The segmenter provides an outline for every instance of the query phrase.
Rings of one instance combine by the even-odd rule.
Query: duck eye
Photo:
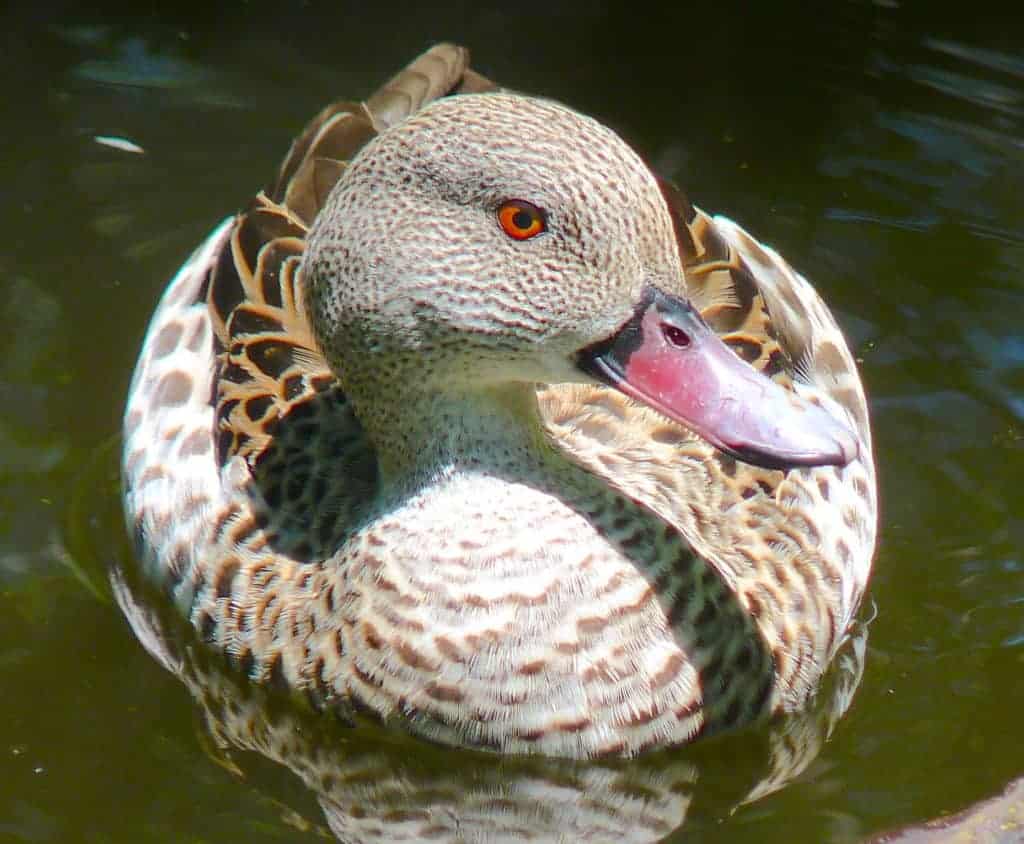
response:
[[[547,229],[544,214],[540,208],[528,202],[521,200],[508,200],[500,206],[497,213],[499,223],[506,234],[517,240],[524,240],[534,237]]]
[[[679,349],[683,349],[689,346],[691,341],[689,335],[682,329],[674,325],[666,323],[662,325],[662,331],[663,335],[669,344]]]

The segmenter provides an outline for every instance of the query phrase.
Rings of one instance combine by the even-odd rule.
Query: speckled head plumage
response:
[[[570,354],[610,333],[629,318],[645,284],[683,278],[668,213],[654,177],[636,154],[610,130],[593,120],[554,103],[510,94],[484,94],[439,100],[372,141],[349,166],[311,230],[305,266],[314,324],[322,347],[342,372],[353,356],[385,346],[418,356],[424,347],[445,344],[464,350],[483,378],[481,359],[493,351],[495,364],[514,363],[522,380],[565,380]],[[532,239],[517,242],[500,230],[495,213],[502,202],[515,199],[530,201],[546,214],[546,231]]]

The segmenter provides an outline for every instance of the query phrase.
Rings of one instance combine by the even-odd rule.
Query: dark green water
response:
[[[872,404],[882,488],[883,525],[871,596],[876,605],[863,681],[849,714],[804,773],[778,792],[732,811],[716,801],[693,807],[678,840],[709,842],[858,842],[872,832],[966,806],[1024,772],[1024,492],[1024,18],[939,13],[889,3],[835,3],[809,18],[800,7],[773,4],[752,15],[729,5],[656,16],[629,6],[454,6],[448,12],[372,12],[339,4],[262,17],[251,5],[195,6],[172,19],[147,10],[125,20],[50,3],[0,15],[2,157],[0,161],[0,311],[0,734],[0,842],[310,841],[327,836],[316,800],[287,772],[266,762],[241,779],[210,753],[186,689],[141,650],[109,595],[104,566],[123,551],[116,480],[116,438],[124,393],[148,314],[168,277],[209,228],[267,180],[295,130],[328,99],[363,95],[431,42],[445,38],[469,44],[479,69],[507,85],[559,98],[612,124],[705,208],[727,214],[779,249],[817,284],[835,309],[860,357]],[[103,146],[96,136],[129,138],[143,154]],[[712,775],[729,792],[728,766]]]

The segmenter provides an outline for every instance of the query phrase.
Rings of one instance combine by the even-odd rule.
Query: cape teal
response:
[[[584,758],[676,744],[807,704],[855,615],[867,584],[875,542],[877,495],[866,401],[853,358],[831,314],[814,288],[779,256],[725,217],[710,217],[654,173],[613,131],[563,105],[501,89],[469,68],[465,49],[439,44],[363,103],[339,102],[321,111],[294,143],[275,181],[209,235],[170,283],[151,321],[128,397],[124,426],[123,497],[142,575],[178,607],[204,643],[250,681],[279,687],[321,710],[354,706],[434,740],[501,750]]]

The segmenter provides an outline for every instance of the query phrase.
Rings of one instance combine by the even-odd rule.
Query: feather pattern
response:
[[[523,517],[505,581],[498,553],[462,542],[464,560],[440,542],[424,547],[431,525],[420,521],[418,500],[382,517],[376,509],[380,486],[379,456],[316,338],[302,269],[308,233],[352,159],[375,137],[392,130],[438,97],[493,93],[495,85],[469,68],[465,49],[439,44],[361,103],[338,102],[324,109],[295,141],[274,183],[210,236],[167,288],[144,344],[126,408],[124,469],[126,511],[145,572],[170,593],[202,637],[252,680],[305,691],[319,707],[347,698],[442,741],[574,756],[635,752],[799,708],[810,698],[851,622],[867,583],[875,540],[876,494],[866,400],[846,342],[817,292],[776,253],[726,218],[708,216],[666,181],[660,183],[683,272],[673,283],[738,356],[781,386],[846,421],[858,433],[860,457],[846,466],[769,470],[739,462],[667,418],[605,386],[556,383],[536,388],[545,433],[559,454],[604,485],[565,506],[539,508],[523,490],[470,485],[455,477],[433,497],[468,524],[496,517],[480,504],[482,494]],[[540,560],[579,530],[596,535],[568,570],[532,569],[526,579],[513,564],[532,547]],[[490,587],[464,588],[466,566],[479,557],[499,573]],[[426,571],[405,568],[387,554],[391,543],[423,549]],[[647,637],[643,625],[659,630],[641,659],[629,653],[629,637]],[[680,625],[697,632],[686,659],[671,641]],[[504,633],[529,618],[531,638]]]

